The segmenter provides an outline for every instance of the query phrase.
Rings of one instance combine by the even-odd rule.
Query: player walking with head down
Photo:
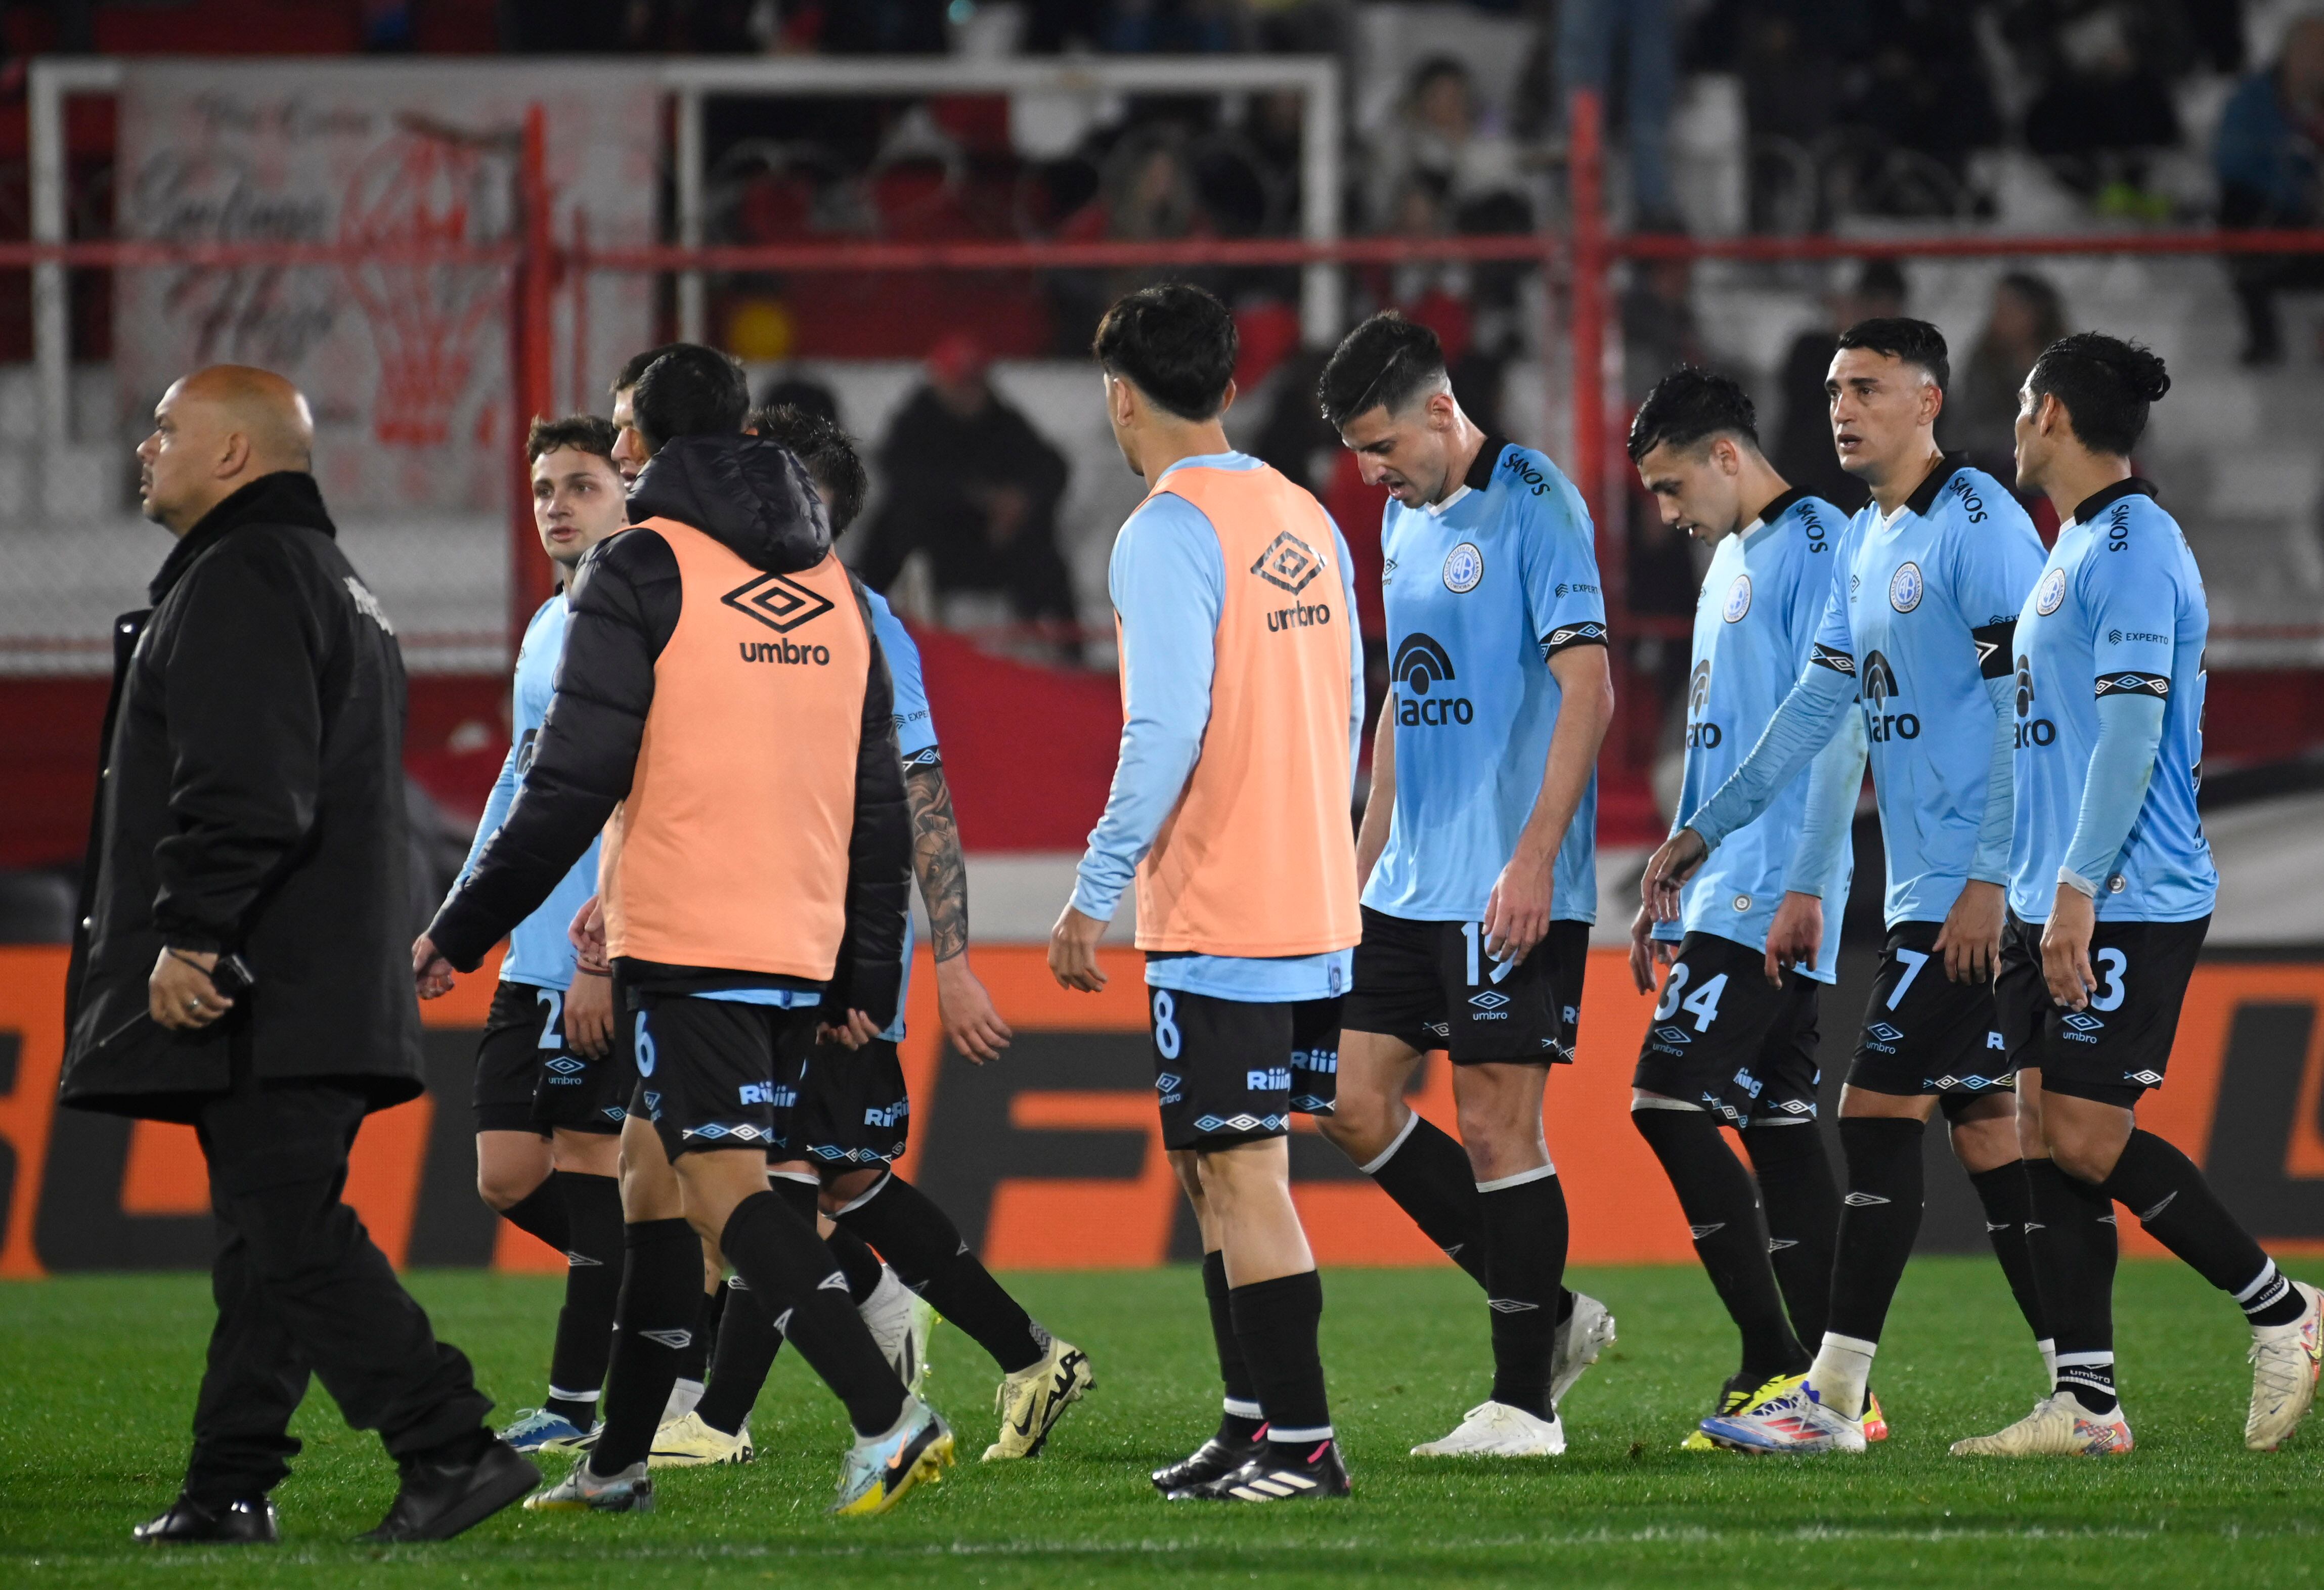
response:
[[[567,1255],[567,1280],[544,1405],[525,1412],[502,1435],[521,1451],[571,1448],[590,1430],[607,1363],[624,1257],[618,1153],[628,1089],[610,1052],[613,1014],[609,976],[577,969],[567,930],[579,906],[595,892],[599,854],[594,843],[539,908],[512,930],[478,1054],[475,1089],[480,1193],[504,1218]],[[605,420],[586,415],[534,423],[527,438],[537,528],[561,584],[529,622],[514,666],[512,742],[461,872],[464,878],[507,814],[536,749],[564,642],[574,569],[589,549],[627,525],[626,492],[612,456],[616,433]]]
[[[1318,1126],[1488,1291],[1495,1369],[1491,1392],[1447,1438],[1414,1448],[1416,1455],[1556,1456],[1565,1446],[1554,1400],[1614,1334],[1603,1306],[1563,1291],[1567,1206],[1542,1133],[1543,1098],[1551,1063],[1572,1059],[1590,924],[1595,917],[1595,758],[1612,709],[1603,607],[1587,513],[1571,483],[1545,455],[1485,435],[1459,408],[1434,332],[1386,313],[1360,325],[1335,351],[1320,381],[1322,411],[1356,453],[1366,481],[1386,483],[1384,596],[1396,679],[1375,739],[1371,790],[1358,842],[1363,928],[1342,1046],[1338,1112]],[[1408,1110],[1403,1090],[1424,1052],[1442,1046],[1452,1055],[1462,1143]]]
[[[1226,307],[1200,289],[1176,284],[1132,292],[1109,309],[1094,339],[1110,419],[1126,461],[1150,492],[1117,538],[1109,581],[1120,627],[1125,724],[1112,791],[1050,942],[1049,967],[1063,986],[1092,992],[1104,987],[1097,945],[1134,873],[1164,1138],[1204,1230],[1205,1280],[1228,1403],[1220,1433],[1192,1457],[1154,1475],[1165,1494],[1249,1502],[1347,1494],[1350,1486],[1331,1425],[1317,1338],[1323,1292],[1289,1189],[1288,1115],[1329,1108],[1330,1059],[1359,924],[1349,804],[1361,711],[1361,658],[1348,556],[1336,528],[1314,499],[1270,467],[1229,448],[1220,418],[1233,398],[1236,329]]]
[[[1986,1208],[1988,1232],[2044,1357],[2050,1349],[2024,1245],[2029,1193],[1988,983],[1999,944],[2011,822],[2008,629],[2040,566],[2041,547],[2025,515],[2001,483],[1937,449],[1932,435],[1950,368],[1941,333],[1923,320],[1862,321],[1843,333],[1826,383],[1840,462],[1874,492],[1840,539],[1833,587],[1809,664],[1747,760],[1649,860],[1642,887],[1658,920],[1677,914],[1679,887],[1717,846],[1763,813],[1832,737],[1859,692],[1886,854],[1888,936],[1840,1107],[1847,1182],[1826,1333],[1805,1381],[1702,1425],[1714,1440],[1757,1450],[1861,1452],[1867,1379],[1887,1310],[1922,1219],[1923,1127],[1940,1104]]]
[[[2170,387],[2163,361],[2146,349],[2087,332],[2051,344],[2027,375],[2015,428],[2019,486],[2046,493],[2062,518],[2059,538],[2015,628],[2015,819],[2007,927],[1996,994],[2020,1090],[2020,1122],[2039,1220],[2033,1252],[2058,1346],[2054,1391],[2015,1425],[1952,1446],[1962,1456],[2098,1455],[2129,1450],[2133,1439],[2115,1392],[2111,1306],[2119,1201],[2163,1245],[2240,1305],[2252,1328],[2253,1387],[2244,1434],[2247,1448],[2273,1451],[2310,1411],[2324,1347],[2324,1295],[2282,1274],[2179,1148],[2138,1126],[2135,1111],[2143,1092],[2163,1085],[2181,1002],[2213,909],[2218,877],[2197,811],[2209,611],[2200,572],[2182,532],[2129,464],[2150,405]]]
[[[1865,757],[1862,724],[1851,714],[1804,777],[1794,779],[1755,822],[1733,834],[1683,888],[1680,920],[1657,924],[1643,904],[1632,926],[1631,969],[1640,994],[1653,991],[1655,959],[1670,966],[1635,1072],[1631,1121],[1662,1162],[1689,1221],[1698,1254],[1743,1337],[1742,1368],[1724,1386],[1716,1412],[1733,1412],[1766,1383],[1803,1373],[1823,1332],[1840,1204],[1817,1118],[1819,990],[1832,980],[1850,871],[1849,829]],[[1752,401],[1730,378],[1683,367],[1658,382],[1634,418],[1628,450],[1666,520],[1714,547],[1694,616],[1682,811],[1692,811],[1738,766],[1804,666],[1832,584],[1833,547],[1845,518],[1830,503],[1786,485],[1758,449]],[[1751,1159],[1748,1176],[1718,1132],[1735,1127]],[[1698,1429],[1683,1445],[1707,1449],[1713,1444]]]

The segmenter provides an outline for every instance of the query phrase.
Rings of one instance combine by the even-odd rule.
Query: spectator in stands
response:
[[[837,424],[840,418],[836,396],[828,385],[811,377],[795,372],[782,375],[770,381],[759,397],[755,407],[765,411],[785,406]]]
[[[1060,226],[1056,236],[1065,241],[1166,241],[1206,234],[1212,230],[1200,207],[1183,132],[1174,124],[1159,122],[1132,128],[1120,138],[1106,160],[1098,194]],[[1057,352],[1076,354],[1087,350],[1104,307],[1128,293],[1161,280],[1193,280],[1187,271],[1157,271],[1149,269],[1105,271],[1057,271],[1048,279]]]
[[[2178,144],[2181,134],[2168,81],[2189,59],[2193,43],[2180,0],[2019,0],[2005,23],[2005,33],[2043,87],[2025,114],[2024,141],[2070,188],[2096,199],[2100,212],[2155,219],[2167,218],[2168,201],[2144,192],[2147,164],[2154,152]]]
[[[1618,98],[1628,158],[1636,229],[1669,230],[1678,225],[1678,214],[1670,184],[1667,159],[1667,129],[1676,88],[1677,47],[1671,0],[1561,0],[1558,60],[1563,96],[1583,87],[1596,89],[1609,110]],[[1618,97],[1612,90],[1618,45],[1625,73]]]
[[[1372,214],[1383,223],[1393,223],[1399,196],[1416,183],[1425,185],[1462,231],[1500,231],[1508,226],[1478,225],[1481,207],[1515,198],[1521,204],[1523,189],[1513,142],[1486,124],[1468,68],[1452,56],[1436,56],[1423,61],[1415,71],[1404,104],[1380,133],[1374,151]]]
[[[989,384],[989,358],[973,338],[964,333],[946,336],[927,356],[926,384],[904,402],[878,452],[882,499],[855,559],[858,573],[872,589],[886,591],[911,555],[924,553],[938,600],[979,593],[1003,596],[1019,620],[1071,621],[1076,617],[1070,576],[1057,547],[1055,518],[1069,477],[1065,458]]]
[[[2225,227],[2312,227],[2324,214],[2317,150],[2324,141],[2324,17],[2308,16],[2287,31],[2277,61],[2244,79],[2223,113],[2215,144],[2214,161],[2220,189],[2220,222]],[[2282,290],[2324,287],[2324,260],[2316,256],[2251,255],[2234,257],[2229,267],[2246,322],[2245,363],[2254,364],[2275,363],[2283,356],[2273,296]]]
[[[1837,343],[1837,330],[1861,319],[1898,316],[1904,311],[1908,291],[1902,271],[1894,260],[1867,261],[1852,290],[1832,296],[1831,324],[1799,334],[1786,354],[1779,380],[1783,416],[1772,460],[1784,479],[1851,513],[1867,501],[1867,490],[1838,464],[1824,385]]]
[[[1861,9],[1870,33],[1863,60],[1849,65],[1842,76],[1840,123],[1859,132],[1848,145],[1858,157],[1853,177],[1855,204],[1876,214],[1959,214],[1968,157],[1974,151],[1994,145],[2002,133],[1975,27],[1979,8],[1953,0],[1887,0]],[[1896,160],[1899,150],[1924,158],[1920,161]]]
[[[1180,54],[1238,51],[1249,46],[1247,19],[1239,0],[1108,0],[1101,6],[1097,32],[1100,47],[1107,51]]]
[[[2047,279],[2028,271],[2011,271],[1997,280],[1987,322],[1965,366],[1953,381],[1937,427],[1945,448],[1967,452],[1972,464],[2005,483],[2015,479],[2015,426],[2022,385],[2039,354],[2068,331],[2059,290]]]
[[[1637,262],[1632,265],[1630,284],[1621,299],[1626,395],[1632,403],[1639,402],[1661,378],[1680,364],[1707,365],[1710,362],[1692,300],[1692,266],[1688,259],[1677,258]]]

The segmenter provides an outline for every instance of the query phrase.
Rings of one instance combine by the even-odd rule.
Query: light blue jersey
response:
[[[2009,902],[2030,923],[2048,920],[2063,867],[2096,886],[2096,914],[2103,921],[2186,922],[2209,914],[2218,877],[2198,813],[2209,606],[2200,572],[2179,525],[2153,501],[2152,486],[2135,478],[2085,501],[2061,532],[2015,628],[2016,806]],[[2093,790],[2093,758],[2109,706],[2143,701],[2161,703],[2160,736],[2146,779],[2126,767]],[[2103,832],[2089,856],[2080,854],[2093,828]]]
[[[1092,918],[1108,922],[1193,773],[1209,721],[1217,631],[1224,610],[1226,573],[1221,538],[1199,507],[1173,492],[1156,492],[1131,515],[1120,531],[1110,562],[1109,589],[1120,622],[1123,660],[1125,721],[1117,768],[1105,808],[1077,871],[1072,905]],[[1302,956],[1262,958],[1186,954],[1148,955],[1147,985],[1244,1002],[1272,1003],[1338,997],[1350,987],[1352,949]],[[1351,767],[1361,731],[1364,695],[1362,651],[1346,544],[1334,525],[1351,678]],[[1255,457],[1229,453],[1184,458],[1171,468],[1250,470],[1264,467]]]
[[[881,593],[866,590],[874,633],[890,672],[893,690],[893,720],[904,767],[939,765],[941,760],[936,734],[925,691],[921,660],[915,641]],[[911,972],[914,935],[911,914],[907,907],[903,947],[903,979],[899,986],[895,1018],[880,1037],[888,1042],[901,1042],[906,1033],[905,1010]]]
[[[1816,638],[1814,663],[1855,677],[1860,697],[1886,857],[1886,922],[1942,921],[1972,876],[2006,882],[2006,832],[1987,825],[1988,781],[1994,777],[1997,714],[1987,680],[2006,680],[2010,628],[2040,573],[2043,547],[2027,515],[1999,483],[1949,454],[1892,517],[1872,502],[1856,515],[1840,538],[1834,588]]]
[[[1833,584],[1834,551],[1847,518],[1829,502],[1795,489],[1770,502],[1750,527],[1719,542],[1702,584],[1694,620],[1684,767],[1679,812],[1693,812],[1739,767],[1805,666]],[[1758,818],[1728,837],[1683,889],[1681,923],[1658,925],[1658,937],[1703,932],[1762,951],[1805,833],[1810,777],[1794,778]],[[1818,981],[1832,982],[1852,859],[1844,842],[1812,861],[1818,893],[1827,903],[1824,937],[1814,965],[1803,973]]]
[[[544,602],[529,622],[517,656],[512,687],[513,742],[491,793],[459,877],[464,880],[504,819],[532,759],[537,738],[553,697],[553,681],[560,658],[569,609],[561,591]],[[561,990],[571,986],[576,958],[567,933],[582,905],[597,891],[600,841],[595,841],[540,907],[512,929],[500,974],[501,980]]]
[[[1388,842],[1363,890],[1364,905],[1404,920],[1478,922],[1538,799],[1562,694],[1545,660],[1568,646],[1606,644],[1605,611],[1588,511],[1570,481],[1543,453],[1489,437],[1462,483],[1443,502],[1414,510],[1392,501],[1385,508],[1383,596],[1392,656],[1392,693],[1383,710],[1395,713],[1395,797]],[[1557,856],[1553,880],[1553,918],[1595,922],[1597,784],[1594,772]]]

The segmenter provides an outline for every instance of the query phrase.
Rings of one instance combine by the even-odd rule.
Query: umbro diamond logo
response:
[[[1862,1191],[1850,1191],[1842,1201],[1849,1207],[1863,1208],[1889,1204],[1892,1200],[1886,1198]]]
[[[2136,1072],[2126,1074],[2125,1080],[2136,1082],[2147,1087],[2154,1087],[2160,1085],[2164,1080],[2161,1074],[2151,1070],[2143,1070]]]
[[[1788,1239],[1777,1237],[1770,1237],[1767,1245],[1767,1253],[1772,1254],[1797,1245],[1799,1239]]]
[[[1723,1228],[1726,1222],[1715,1222],[1705,1224],[1690,1226],[1691,1234],[1693,1240],[1700,1241]]]
[[[674,1350],[683,1351],[691,1346],[693,1332],[686,1328],[643,1330],[636,1333],[642,1338]]]
[[[1508,997],[1491,988],[1470,997],[1468,1001],[1473,1007],[1486,1011],[1495,1011],[1510,1003]]]
[[[780,633],[788,633],[833,610],[834,603],[820,593],[784,575],[767,573],[724,594],[721,602]]]
[[[1493,1298],[1489,1300],[1489,1307],[1497,1313],[1510,1314],[1520,1312],[1537,1310],[1541,1305],[1534,1301],[1511,1299]]]
[[[773,1321],[773,1328],[778,1335],[787,1334],[788,1328],[795,1312],[794,1309],[788,1308]]]
[[[2080,1032],[2089,1032],[2103,1027],[2105,1024],[2103,1018],[2091,1016],[2085,1012],[2077,1012],[2066,1017],[2063,1024]]]
[[[2151,1209],[2141,1212],[2139,1218],[2143,1223],[2150,1223],[2163,1214],[2177,1198],[2178,1192],[2174,1190]]]
[[[843,1272],[835,1271],[819,1282],[816,1290],[835,1290],[844,1292],[848,1291],[848,1283]]]
[[[1683,1027],[1674,1024],[1669,1024],[1654,1029],[1654,1037],[1662,1043],[1672,1045],[1682,1045],[1691,1043],[1692,1035]]]
[[[1902,1031],[1885,1022],[1875,1024],[1867,1030],[1869,1035],[1883,1043],[1893,1043],[1905,1035]]]
[[[576,1251],[567,1250],[565,1255],[569,1267],[602,1267],[602,1261]]]
[[[1322,562],[1313,548],[1305,542],[1287,531],[1279,532],[1252,565],[1249,572],[1287,593],[1297,594],[1311,584],[1320,571]]]

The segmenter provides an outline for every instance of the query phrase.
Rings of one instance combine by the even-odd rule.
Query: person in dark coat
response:
[[[286,1429],[315,1374],[354,1428],[377,1429],[402,1473],[396,1503],[369,1539],[447,1539],[533,1489],[539,1473],[483,1426],[490,1407],[459,1350],[440,1341],[343,1197],[350,1147],[364,1116],[420,1093],[418,1017],[403,951],[411,896],[401,767],[406,681],[390,620],[341,552],[309,467],[313,425],[298,390],[265,371],[216,365],[172,385],[139,453],[144,512],[179,538],[148,592],[153,605],[115,622],[116,666],[78,931],[69,972],[61,1103],[73,1107],[193,1125],[206,1156],[220,1238],[213,1285],[218,1307],[182,1494],[135,1535],[146,1542],[272,1541],[276,1517],[267,1496],[301,1446]]]

